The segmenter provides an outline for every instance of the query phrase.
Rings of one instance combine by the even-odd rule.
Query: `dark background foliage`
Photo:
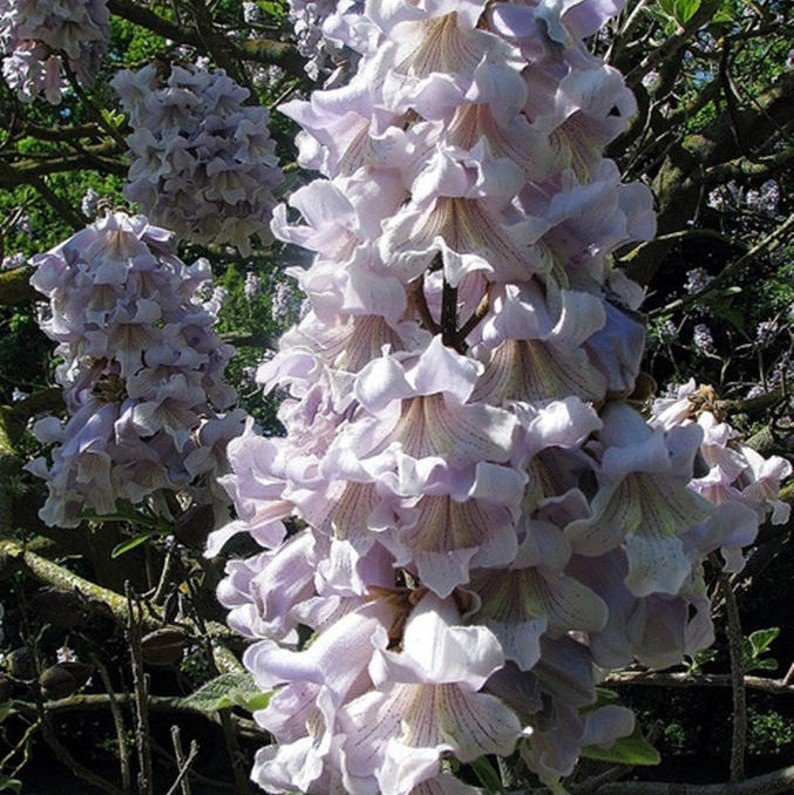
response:
[[[107,207],[123,204],[125,119],[107,82],[118,69],[205,55],[252,90],[252,100],[269,107],[312,88],[290,36],[285,2],[259,2],[262,22],[246,26],[237,0],[111,1],[113,39],[96,85],[83,96],[68,91],[59,107],[37,102],[25,105],[0,81],[0,491],[0,603],[4,607],[0,685],[0,788],[28,792],[120,792],[119,758],[136,770],[135,672],[149,678],[148,729],[156,793],[166,792],[193,740],[199,745],[190,773],[192,793],[245,792],[251,754],[263,742],[248,714],[259,703],[229,659],[211,652],[208,637],[221,638],[231,652],[240,652],[239,642],[222,631],[223,614],[212,596],[221,571],[199,555],[206,529],[188,516],[169,538],[153,539],[113,558],[110,552],[136,534],[123,521],[66,531],[44,527],[36,516],[45,488],[20,468],[38,450],[29,423],[44,412],[61,410],[50,343],[39,330],[26,258],[51,247],[92,219],[82,215],[81,199],[90,187]],[[645,366],[659,394],[691,378],[714,387],[728,417],[760,453],[794,456],[791,404],[794,304],[791,176],[794,166],[794,24],[786,0],[630,0],[622,14],[590,45],[626,75],[641,108],[629,129],[609,149],[627,181],[641,179],[653,190],[660,222],[657,240],[617,253],[620,265],[647,289],[648,346]],[[733,580],[746,645],[745,674],[762,677],[775,686],[747,691],[747,774],[761,774],[794,762],[794,699],[791,685],[783,685],[794,655],[789,584],[794,574],[789,526],[763,528],[744,572]],[[727,779],[734,712],[722,601],[711,572],[718,637],[715,649],[674,672],[686,681],[614,684],[663,755],[660,766],[617,772],[657,781],[713,782]],[[228,374],[246,408],[269,433],[279,433],[274,397],[264,397],[251,379],[252,370],[299,311],[300,301],[283,270],[301,259],[299,253],[274,243],[244,258],[231,248],[182,246],[184,261],[207,255],[217,284],[228,292],[219,331],[238,348]],[[288,176],[285,194],[307,179],[294,165],[293,125],[276,111],[272,126]],[[589,791],[580,783],[610,767],[588,760],[581,766],[571,791]],[[254,298],[245,295],[246,274],[258,275],[264,288]],[[278,292],[290,294],[286,310],[272,311]],[[59,650],[77,661],[53,671]],[[178,752],[170,731],[174,724],[182,730]],[[107,693],[118,694],[114,710]]]

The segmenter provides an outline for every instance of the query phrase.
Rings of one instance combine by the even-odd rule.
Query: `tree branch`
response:
[[[5,271],[0,271],[0,305],[14,305],[24,303],[29,303],[41,295],[30,285],[30,278],[34,269],[25,266]]]
[[[237,58],[268,64],[274,64],[297,76],[304,77],[303,60],[294,46],[281,42],[265,39],[256,40],[239,47],[223,34],[218,33],[213,36],[213,46],[220,46]],[[142,4],[126,0],[108,0],[108,9],[112,13],[175,42],[194,46],[203,50],[207,44],[204,37],[197,31],[182,27],[159,15]]]
[[[739,114],[735,125],[728,112],[720,115],[700,133],[687,136],[670,150],[652,184],[659,206],[658,225],[660,236],[685,228],[695,215],[703,194],[703,185],[710,180],[710,173],[714,168],[743,156],[734,138],[734,125],[740,138],[758,142],[753,151],[761,153],[769,140],[794,125],[794,74],[784,74],[754,102],[755,107],[746,109]],[[669,241],[655,246],[649,246],[626,269],[627,275],[644,286],[649,284],[674,243]]]
[[[0,563],[5,559],[23,564],[30,574],[41,581],[59,588],[70,590],[76,589],[90,599],[95,599],[106,604],[118,622],[126,624],[129,619],[129,609],[125,597],[89,581],[33,552],[16,542],[8,540],[0,540]],[[213,659],[219,671],[233,673],[243,672],[244,668],[232,652],[220,643],[218,638],[228,636],[230,630],[217,622],[206,622],[207,638],[211,639]],[[144,629],[160,629],[164,623],[161,611],[152,605],[149,611],[144,611],[141,617],[141,624]],[[201,636],[200,628],[192,620],[187,620],[183,623],[194,633]]]
[[[730,781],[733,785],[745,779],[745,758],[747,727],[746,691],[744,685],[743,650],[743,636],[737,601],[728,574],[721,570],[719,561],[714,560],[718,572],[717,581],[725,603],[726,613],[725,625],[730,657],[732,698],[733,702],[731,755],[730,766]]]
[[[651,318],[666,315],[702,301],[703,298],[721,288],[728,279],[734,276],[746,266],[751,264],[761,253],[776,246],[794,224],[794,214],[792,214],[770,234],[765,237],[742,256],[725,266],[721,272],[705,287],[684,297],[675,300],[663,307],[653,310],[647,315]]]
[[[596,795],[774,795],[787,792],[794,788],[794,765],[770,773],[747,779],[745,781],[733,784],[705,784],[641,782],[636,781],[606,784],[595,791]]]
[[[442,339],[445,345],[455,347],[458,339],[458,330],[457,326],[458,318],[458,307],[457,288],[450,285],[446,279],[443,280],[442,292],[441,325]]]
[[[626,77],[627,83],[631,88],[641,82],[642,78],[652,70],[663,65],[666,61],[675,59],[688,43],[695,32],[712,18],[722,5],[722,0],[711,0],[703,3],[679,32],[669,37],[661,44],[651,49],[649,53],[638,66],[629,71]]]
[[[732,677],[728,674],[711,674],[669,673],[650,671],[626,671],[609,674],[604,681],[604,685],[611,686],[636,685],[658,687],[730,687],[732,683]],[[775,695],[794,695],[794,682],[787,682],[783,679],[779,680],[763,677],[746,675],[743,679],[744,687]]]

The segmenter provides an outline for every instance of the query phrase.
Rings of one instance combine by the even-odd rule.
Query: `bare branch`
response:
[[[277,65],[296,76],[305,77],[302,59],[293,45],[266,39],[255,40],[238,47],[226,36],[220,33],[212,33],[212,48],[221,48],[239,59]],[[140,3],[136,3],[131,0],[108,0],[108,8],[112,14],[119,16],[175,42],[194,46],[202,50],[207,44],[205,38],[197,31],[180,26],[161,16]]]
[[[731,684],[733,701],[731,757],[730,764],[730,783],[741,782],[745,777],[745,755],[747,735],[747,717],[746,694],[744,685],[743,654],[743,636],[737,601],[728,574],[721,570],[719,561],[715,560],[715,564],[718,568],[717,582],[725,603],[726,613],[726,633],[728,642],[731,672]]]
[[[119,594],[89,581],[27,549],[22,545],[10,540],[0,540],[0,561],[4,558],[17,561],[26,567],[30,574],[40,580],[54,586],[68,590],[78,590],[88,598],[100,601],[108,606],[116,619],[121,623],[126,623],[129,619],[129,609],[126,599]],[[223,646],[218,639],[230,636],[228,628],[216,622],[205,622],[200,629],[194,621],[184,621],[189,629],[205,638],[211,643],[213,660],[219,671],[233,673],[243,672],[244,668],[232,652]],[[150,612],[144,612],[141,617],[141,626],[145,629],[157,629],[163,626],[162,612],[154,606],[150,606]]]
[[[137,779],[139,795],[154,795],[154,787],[148,714],[149,678],[144,672],[141,649],[141,616],[143,612],[140,605],[134,601],[131,587],[128,582],[125,589],[128,608],[128,617],[127,633],[133,677],[133,688],[136,724],[135,735],[139,766]]]
[[[40,295],[30,284],[30,278],[32,274],[32,269],[27,267],[22,267],[0,272],[0,305],[12,305],[31,302]]]
[[[442,338],[445,345],[453,347],[457,344],[458,336],[458,305],[457,288],[452,286],[446,279],[443,280],[442,292],[441,325]]]
[[[113,719],[119,757],[120,771],[123,790],[129,790],[131,782],[129,755],[124,734],[125,729],[124,722],[106,667],[96,655],[92,655],[92,662],[99,672],[106,691],[108,702]]]
[[[727,281],[753,262],[763,252],[775,248],[794,224],[794,214],[792,214],[772,232],[765,237],[742,256],[725,266],[721,272],[705,287],[684,297],[675,300],[664,306],[650,312],[649,317],[663,316],[700,302],[703,298],[721,288]]]
[[[616,686],[629,685],[660,687],[731,687],[733,679],[729,674],[669,673],[650,671],[625,671],[610,674],[603,682],[608,686]],[[784,679],[778,680],[764,677],[745,675],[742,682],[746,688],[777,695],[794,695],[794,683],[787,683]]]
[[[794,765],[770,773],[747,779],[745,781],[733,784],[702,784],[641,782],[609,783],[596,790],[596,795],[775,795],[789,791],[794,787]]]
[[[191,766],[198,752],[198,745],[195,740],[191,741],[189,753],[187,757],[184,756],[184,752],[182,746],[180,728],[176,725],[171,726],[171,735],[174,752],[178,767],[178,774],[174,782],[166,795],[176,795],[177,790],[180,790],[182,795],[191,795],[191,791],[188,776]]]
[[[710,0],[703,3],[683,28],[675,34],[669,37],[660,45],[650,49],[649,53],[642,62],[628,73],[626,80],[627,84],[632,87],[641,82],[642,78],[652,70],[662,66],[666,61],[675,59],[686,46],[695,32],[712,18],[722,5],[722,0]]]

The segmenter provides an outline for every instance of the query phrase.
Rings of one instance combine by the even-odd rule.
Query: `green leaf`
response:
[[[731,0],[725,0],[720,8],[711,19],[709,25],[712,26],[718,26],[728,24],[732,24],[734,20],[733,6],[732,5]]]
[[[115,546],[111,552],[111,558],[115,559],[137,547],[143,544],[157,534],[151,531],[146,531]]]
[[[4,722],[7,718],[16,713],[11,702],[9,702],[0,704],[0,723]]]
[[[767,651],[771,644],[779,635],[781,631],[780,627],[770,627],[772,628],[763,629],[752,632],[748,637],[752,650],[754,656],[758,656]]]
[[[479,781],[488,793],[504,793],[504,791],[499,774],[494,769],[487,757],[481,757],[471,762],[471,767]]]
[[[21,791],[22,781],[10,777],[4,774],[0,773],[0,791],[9,790],[17,793]]]
[[[779,626],[755,631],[742,640],[742,662],[745,672],[755,670],[775,670],[778,662],[772,658],[763,656],[780,633]]]
[[[202,712],[209,713],[232,707],[239,707],[249,712],[264,709],[269,702],[272,692],[262,692],[255,683],[252,676],[247,673],[225,673],[206,683],[193,693],[181,700],[182,706]]]
[[[676,19],[680,25],[684,26],[700,8],[701,0],[676,0],[674,4],[674,14]]]
[[[708,303],[709,311],[716,317],[723,319],[727,321],[740,331],[745,332],[744,317],[743,313],[737,309],[722,303],[717,301]]]
[[[582,749],[581,755],[586,758],[606,762],[635,766],[647,766],[660,764],[660,753],[644,739],[638,724],[631,736],[618,739],[613,745],[606,749],[599,746],[589,746]]]
[[[697,672],[702,666],[714,660],[717,656],[717,650],[708,650],[696,651],[690,658],[687,667],[689,673]]]

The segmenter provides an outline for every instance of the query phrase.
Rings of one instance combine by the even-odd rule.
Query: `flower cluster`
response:
[[[617,166],[601,155],[636,109],[620,75],[583,46],[621,2],[488,2],[484,0],[420,0],[415,3],[367,3],[358,24],[362,57],[351,83],[281,108],[304,128],[298,139],[300,163],[323,176],[297,192],[273,214],[275,236],[315,253],[310,267],[290,270],[308,296],[309,310],[257,373],[265,387],[289,390],[279,414],[287,437],[264,439],[251,426],[228,447],[233,472],[222,480],[235,504],[237,519],[211,536],[207,554],[216,555],[231,536],[244,531],[264,549],[255,557],[229,562],[218,593],[233,628],[253,641],[243,660],[261,688],[278,690],[256,719],[277,741],[258,752],[252,776],[268,792],[408,794],[473,793],[441,766],[447,755],[466,763],[485,755],[519,753],[544,783],[569,775],[583,746],[608,747],[635,728],[629,709],[595,703],[600,671],[637,661],[665,667],[711,642],[712,631],[701,563],[707,553],[753,536],[759,514],[714,505],[689,486],[704,433],[697,423],[654,428],[629,404],[645,342],[637,310],[643,291],[613,268],[609,255],[616,247],[654,235],[651,193],[641,184],[621,184]]]
[[[713,389],[707,386],[698,387],[693,379],[677,389],[671,397],[657,399],[652,406],[652,425],[666,429],[696,424],[702,429],[703,437],[699,450],[701,469],[690,483],[690,488],[703,497],[718,506],[729,506],[721,509],[735,516],[735,531],[723,536],[721,553],[725,559],[727,570],[739,571],[745,563],[740,549],[753,541],[757,524],[768,518],[774,526],[787,523],[790,517],[790,506],[779,498],[781,483],[792,474],[792,466],[788,461],[778,456],[764,457],[741,441],[739,432],[725,421],[724,413]]]
[[[50,495],[40,515],[48,525],[76,526],[84,515],[108,515],[146,500],[148,510],[170,518],[167,492],[177,492],[201,505],[215,504],[219,522],[226,516],[226,500],[215,479],[226,470],[225,445],[242,430],[242,411],[229,409],[236,403],[236,392],[223,381],[223,371],[234,349],[221,343],[213,329],[218,305],[198,302],[196,292],[212,278],[206,259],[187,267],[177,256],[172,233],[149,224],[145,216],[131,216],[118,212],[101,219],[48,252],[34,257],[33,286],[50,299],[50,314],[41,327],[58,345],[56,352],[64,358],[56,371],[56,380],[63,388],[69,418],[65,425],[52,416],[39,421],[33,428],[40,441],[55,444],[50,465],[43,457],[31,462],[31,471],[47,480]]]
[[[132,159],[125,196],[139,205],[148,217],[194,243],[234,244],[244,255],[250,253],[253,236],[266,243],[271,239],[268,225],[275,201],[273,191],[283,180],[268,127],[269,116],[266,108],[242,105],[250,94],[221,70],[174,66],[164,82],[154,64],[133,73],[124,69],[111,81],[129,115],[133,133],[127,137]]]
[[[293,28],[299,52],[307,59],[305,70],[313,80],[317,80],[323,71],[328,72],[333,67],[342,74],[347,74],[350,66],[358,60],[358,54],[365,50],[367,37],[373,33],[377,37],[377,31],[363,13],[365,3],[361,0],[289,0],[289,20]],[[336,82],[335,72],[328,79],[329,84]]]
[[[23,101],[31,101],[42,92],[49,103],[58,104],[67,84],[64,74],[64,66],[83,84],[90,85],[93,81],[105,52],[110,35],[109,16],[105,0],[43,0],[0,0],[0,53],[3,75],[8,83]]]

